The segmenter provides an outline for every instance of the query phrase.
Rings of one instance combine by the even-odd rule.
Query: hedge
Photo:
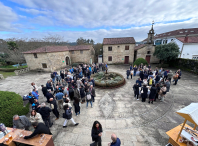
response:
[[[139,59],[136,59],[134,63],[133,64],[133,65],[137,65],[138,67],[142,62],[143,64],[144,65],[148,65],[147,61],[146,60],[142,58],[137,58]]]
[[[180,68],[180,69],[192,72],[198,74],[198,60],[189,59],[185,59],[179,58],[175,60],[170,62],[169,63],[170,66]]]
[[[8,127],[12,127],[13,123],[13,116],[17,114],[18,115],[26,115],[29,111],[29,102],[24,108],[23,104],[23,101],[21,96],[20,95],[13,92],[4,91],[0,91],[0,122],[3,123]]]

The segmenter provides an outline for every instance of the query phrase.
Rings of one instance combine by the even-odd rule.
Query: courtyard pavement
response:
[[[51,112],[51,117],[54,124],[51,129],[53,136],[55,146],[88,146],[92,142],[91,135],[91,129],[94,121],[97,120],[102,124],[103,128],[102,145],[105,146],[111,141],[110,137],[112,133],[115,133],[121,140],[123,146],[165,146],[168,141],[167,131],[184,122],[184,119],[175,113],[177,111],[193,102],[197,102],[198,100],[197,96],[198,92],[198,79],[196,75],[182,71],[182,76],[177,85],[171,85],[170,91],[167,95],[164,102],[157,101],[152,104],[148,104],[148,102],[142,103],[141,99],[138,101],[134,99],[134,94],[132,89],[133,85],[138,77],[133,77],[133,79],[126,79],[126,85],[116,89],[100,89],[96,88],[96,94],[95,101],[92,108],[89,106],[86,110],[86,104],[81,104],[81,114],[77,117],[73,115],[74,120],[80,124],[75,127],[70,121],[67,128],[63,128],[64,119],[60,118],[55,121],[55,116]],[[7,91],[13,91],[20,94],[21,96],[30,92],[30,83],[34,82],[39,86],[46,83],[46,82],[50,77],[50,73],[40,73],[30,72],[22,75],[10,77],[0,81],[0,90]],[[109,71],[121,73],[126,78],[126,71],[130,66],[113,65],[109,65]],[[42,90],[39,90],[40,97],[39,98],[40,103],[46,101],[42,94]],[[60,116],[62,116],[63,110],[60,110]],[[171,70],[176,71],[176,68]],[[192,124],[186,123],[192,126]]]

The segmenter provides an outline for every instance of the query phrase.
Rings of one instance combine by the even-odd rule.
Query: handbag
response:
[[[63,118],[66,118],[66,116],[64,112],[63,114]]]
[[[98,146],[96,144],[98,143],[95,142],[89,145],[92,146]]]

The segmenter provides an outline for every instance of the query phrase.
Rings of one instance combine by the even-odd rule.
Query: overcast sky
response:
[[[152,21],[155,20],[154,29],[156,34],[178,29],[187,28],[198,27],[198,0],[96,0],[98,1],[90,0],[0,0],[0,38],[4,39],[13,37],[20,38],[42,38],[49,34],[57,34],[63,36],[66,41],[75,42],[77,38],[82,37],[88,39],[92,39],[97,43],[102,43],[103,38],[118,37],[134,37],[136,41],[140,41],[146,38],[149,30],[150,30]]]

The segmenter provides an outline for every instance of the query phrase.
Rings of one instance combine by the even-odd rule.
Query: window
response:
[[[108,61],[112,61],[112,56],[108,56]]]
[[[74,51],[71,51],[72,54],[74,54]]]
[[[165,40],[165,44],[167,44],[167,41],[169,40]]]
[[[82,51],[81,49],[80,54],[83,54],[83,50]]]
[[[37,53],[32,54],[34,55],[34,58],[38,58],[37,55]]]
[[[121,46],[116,46],[119,48]]]
[[[125,50],[129,50],[129,46],[125,46]]]
[[[147,51],[147,54],[150,54],[150,51]]]
[[[174,39],[171,39],[172,42]]]
[[[46,63],[42,63],[42,67],[45,68],[47,68],[47,64]]]
[[[110,47],[112,46],[108,47],[108,51],[112,51],[112,47]]]

